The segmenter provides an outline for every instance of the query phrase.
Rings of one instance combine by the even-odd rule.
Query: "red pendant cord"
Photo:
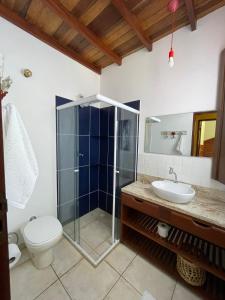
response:
[[[173,12],[172,15],[172,29],[171,44],[171,51],[173,48],[173,42],[174,36],[175,22],[175,16],[176,18],[175,13],[177,12]]]

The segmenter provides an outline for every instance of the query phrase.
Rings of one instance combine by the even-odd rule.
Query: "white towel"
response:
[[[157,300],[148,292],[150,291],[145,290],[144,292],[141,300]]]
[[[176,151],[181,155],[185,154],[184,153],[184,135],[181,133],[179,137],[178,142],[176,147]]]
[[[28,135],[22,120],[14,105],[12,104],[8,104],[4,106],[4,128],[5,132],[4,145],[5,174],[6,190],[6,196],[9,204],[15,207],[19,208],[24,209],[33,192],[36,181],[39,173],[38,166],[32,146]]]

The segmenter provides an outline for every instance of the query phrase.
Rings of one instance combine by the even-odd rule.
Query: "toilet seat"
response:
[[[55,217],[51,216],[44,216],[42,217],[38,217],[38,218],[31,221],[25,226],[23,232],[24,238],[28,244],[35,246],[42,245],[50,242],[62,234],[62,226],[60,222]]]

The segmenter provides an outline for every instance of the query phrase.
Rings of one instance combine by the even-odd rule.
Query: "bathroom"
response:
[[[113,63],[113,57],[96,53],[96,44],[89,45],[85,39],[61,20],[53,6],[59,1],[43,0],[17,1],[0,1],[0,25],[1,40],[0,52],[4,57],[4,77],[10,76],[12,83],[1,103],[3,107],[10,103],[14,105],[21,118],[27,133],[37,165],[35,182],[28,201],[23,209],[11,205],[9,198],[7,216],[3,204],[1,208],[7,218],[7,229],[4,222],[0,226],[5,235],[5,243],[0,243],[0,298],[5,300],[60,299],[138,299],[142,300],[157,299],[224,299],[225,289],[224,251],[225,181],[221,180],[224,162],[222,155],[220,161],[214,159],[215,152],[199,146],[195,138],[195,120],[202,120],[204,125],[211,121],[216,141],[215,122],[218,116],[218,103],[222,97],[221,88],[222,59],[225,47],[225,1],[180,1],[175,20],[168,8],[169,1],[96,1],[84,0],[60,1],[69,10],[79,17],[82,22],[97,35],[119,40],[113,46],[116,52],[122,56],[122,64]],[[59,231],[50,250],[53,256],[47,257],[50,265],[38,268],[24,238],[25,226],[33,225],[38,237],[48,236],[50,229],[49,219]],[[166,180],[176,189],[175,182],[188,184],[188,190],[195,194],[188,203],[178,204],[169,201],[154,193],[151,183]],[[127,19],[122,20],[117,3],[122,2],[139,17],[146,32],[153,40],[151,52],[138,38]],[[182,277],[177,269],[178,261],[195,270],[202,281],[198,286]],[[73,39],[74,53],[80,53],[87,47],[82,57],[53,43],[57,38],[62,40],[66,30],[69,30],[63,41]],[[195,245],[200,250],[205,240],[216,263],[206,261],[201,255],[195,257]],[[193,247],[190,252],[168,241],[173,230],[174,242],[183,241],[187,232],[191,234],[187,239]],[[35,34],[21,20],[29,22],[40,16],[33,24],[44,31],[46,35]],[[189,18],[185,2],[195,3],[196,25]],[[9,270],[8,244],[15,244],[16,260],[12,260]],[[168,55],[171,45],[173,26],[174,67],[168,66]],[[159,221],[166,224],[167,238],[160,236],[155,225]],[[62,160],[68,163],[71,150],[73,167],[61,167]],[[135,222],[138,216],[148,226],[143,229],[140,222],[137,232]],[[224,154],[224,139],[222,134],[217,140]],[[44,225],[35,226],[43,217],[49,217]],[[2,198],[3,189],[1,172],[0,193]],[[75,170],[69,177],[65,178],[64,173]],[[87,167],[86,176],[79,170]],[[59,131],[71,126],[72,131]],[[55,32],[54,39],[46,38]],[[153,231],[145,229],[152,224]],[[61,26],[62,30],[56,32],[55,28]],[[172,267],[167,266],[169,260],[173,263]],[[106,21],[114,25],[102,25]],[[95,56],[97,64],[91,64]],[[106,119],[100,118],[106,111]],[[91,177],[95,179],[92,187]],[[200,118],[206,114],[205,120]]]

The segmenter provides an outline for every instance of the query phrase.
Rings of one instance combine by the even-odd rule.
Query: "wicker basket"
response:
[[[185,259],[179,255],[177,255],[177,266],[176,264],[177,270],[178,272],[183,279],[188,283],[193,286],[201,286],[205,283],[206,277],[206,272],[194,264]]]

